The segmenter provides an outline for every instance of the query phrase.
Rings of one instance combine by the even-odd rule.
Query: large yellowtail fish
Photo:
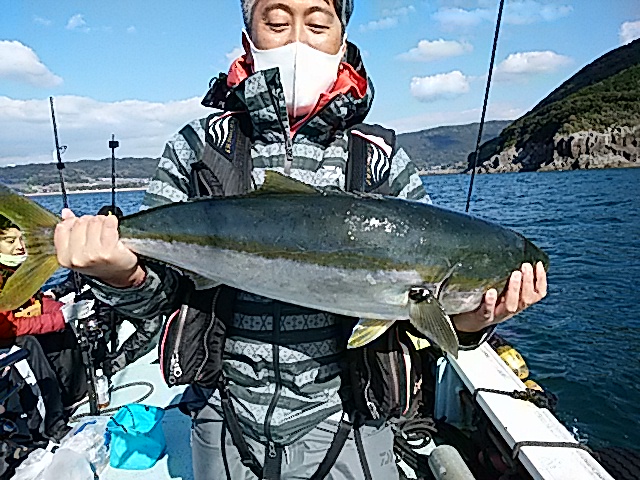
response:
[[[306,307],[362,319],[349,340],[349,347],[361,346],[383,334],[395,320],[410,320],[417,329],[445,351],[457,357],[458,339],[449,316],[478,308],[488,288],[503,289],[512,271],[520,268],[523,262],[548,264],[548,256],[520,234],[484,220],[433,206],[389,197],[348,194],[338,191],[316,189],[273,172],[267,172],[266,182],[259,191],[245,196],[207,199],[167,205],[125,217],[119,223],[122,242],[141,257],[163,262],[210,283],[226,284],[255,294]],[[15,309],[31,297],[58,268],[53,243],[54,228],[61,219],[30,200],[0,185],[0,213],[23,229],[27,241],[28,259],[9,280],[0,294],[0,311]]]

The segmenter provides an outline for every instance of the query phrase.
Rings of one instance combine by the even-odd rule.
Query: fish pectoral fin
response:
[[[347,348],[352,349],[364,346],[375,340],[385,333],[395,322],[391,320],[367,319],[361,319],[353,329],[352,333],[348,341]]]
[[[458,338],[450,318],[444,311],[438,301],[428,289],[419,287],[414,287],[409,294],[409,315],[412,323],[420,333],[424,335],[436,344],[444,351],[458,358],[459,343]]]

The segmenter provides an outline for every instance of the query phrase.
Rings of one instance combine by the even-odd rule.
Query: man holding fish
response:
[[[460,347],[474,347],[488,336],[495,326],[546,296],[545,255],[522,237],[485,222],[430,206],[415,167],[403,150],[395,151],[385,135],[359,126],[369,111],[373,92],[356,48],[346,41],[345,30],[353,9],[353,0],[242,0],[245,29],[241,38],[246,53],[234,62],[228,74],[219,76],[202,103],[223,111],[187,125],[168,142],[142,206],[147,211],[119,222],[114,216],[76,217],[67,209],[54,231],[58,263],[94,278],[96,295],[128,316],[144,318],[176,311],[187,298],[196,298],[218,283],[233,287],[222,369],[245,441],[264,467],[264,478],[312,478],[333,440],[342,411],[340,374],[349,335],[341,335],[345,316],[359,318],[348,347],[358,347],[380,335],[396,320],[410,320],[418,330],[454,357]],[[228,436],[223,446],[225,415],[219,391],[191,390],[202,397],[193,403],[192,456],[196,479],[218,478],[224,470],[229,478],[255,478]],[[324,478],[368,478],[399,478],[394,462],[379,466],[376,459],[393,450],[393,435],[388,425],[361,427],[361,448],[350,436]],[[336,190],[348,188],[356,143],[367,151],[365,194],[341,194]],[[176,204],[198,196],[225,195],[231,198]],[[39,226],[50,229],[56,219],[46,219]]]

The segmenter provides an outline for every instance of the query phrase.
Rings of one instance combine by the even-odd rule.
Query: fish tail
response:
[[[5,186],[0,185],[0,214],[19,227],[24,236],[28,255],[26,260],[7,281],[0,292],[0,311],[9,311],[17,309],[33,296],[55,272],[59,267],[53,242],[53,235],[55,227],[60,220],[57,216],[42,207],[35,202],[18,194]]]

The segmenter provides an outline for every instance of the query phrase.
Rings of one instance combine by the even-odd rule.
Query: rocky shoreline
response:
[[[477,168],[479,173],[499,173],[529,171],[556,171],[586,169],[621,168],[640,167],[640,125],[631,127],[616,127],[610,128],[603,132],[585,131],[578,132],[568,135],[557,135],[551,140],[543,143],[533,142],[527,144],[522,148],[511,147],[490,158]]]

